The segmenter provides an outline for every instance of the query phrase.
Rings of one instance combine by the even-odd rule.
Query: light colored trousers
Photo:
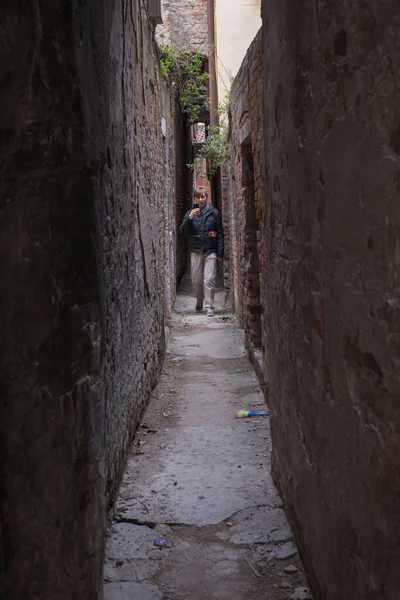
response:
[[[205,299],[205,308],[214,308],[214,298],[216,283],[215,285],[217,268],[217,258],[216,253],[200,254],[192,252],[191,255],[191,279],[197,301],[202,303]]]

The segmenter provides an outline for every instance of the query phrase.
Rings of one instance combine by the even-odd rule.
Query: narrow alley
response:
[[[0,21],[0,600],[400,600],[400,0],[5,0]],[[255,409],[270,413],[247,418],[236,414]]]
[[[162,375],[139,430],[113,514],[106,546],[105,579],[105,600],[262,600],[267,590],[269,600],[306,600],[311,597],[291,531],[284,514],[282,503],[270,475],[271,443],[268,417],[236,418],[238,410],[266,411],[265,399],[244,347],[243,333],[227,304],[226,293],[222,288],[217,295],[217,317],[209,320],[193,311],[195,301],[189,282],[185,280],[177,298],[171,334]],[[156,548],[153,543],[158,539],[166,539],[172,547]]]

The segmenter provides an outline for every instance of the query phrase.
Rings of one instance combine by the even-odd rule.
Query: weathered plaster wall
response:
[[[163,163],[162,204],[159,208],[160,230],[164,229],[165,251],[165,265],[164,269],[165,281],[165,317],[169,324],[176,293],[176,288],[185,272],[188,264],[188,256],[187,237],[178,235],[179,229],[185,213],[191,205],[191,198],[192,172],[187,166],[192,159],[190,133],[189,127],[182,113],[173,88],[161,78],[160,80],[162,113],[165,119],[165,136],[163,133]],[[157,265],[160,270],[162,265]]]
[[[178,165],[177,138],[185,140],[185,131],[168,90],[160,88],[157,52],[144,3],[56,0],[31,4],[23,2],[8,3],[2,16],[0,87],[1,178],[0,307],[2,315],[0,361],[1,398],[0,412],[2,471],[1,506],[7,600],[26,598],[36,600],[93,599],[102,597],[103,538],[106,506],[115,496],[131,438],[158,377],[164,350],[164,315],[173,302],[176,270],[172,248],[176,245],[174,201]],[[166,118],[166,138],[162,133],[162,118]]]
[[[268,271],[268,377],[274,450],[273,470],[295,530],[318,600],[396,600],[399,594],[400,458],[400,378],[400,303],[399,299],[400,197],[400,90],[398,82],[400,63],[400,11],[398,1],[375,2],[289,1],[276,2],[264,0],[264,97],[267,188],[265,200],[270,236]]]

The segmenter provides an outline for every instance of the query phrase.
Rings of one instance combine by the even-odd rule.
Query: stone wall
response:
[[[189,46],[208,57],[208,36],[207,13],[207,0],[163,0],[163,24],[157,26],[156,35],[158,43],[162,45],[167,44]]]
[[[181,112],[177,111],[176,121],[175,152],[176,156],[175,205],[175,218],[176,230],[178,233],[186,211],[192,206],[192,172],[186,165],[192,163],[192,148],[190,136],[187,135],[187,122]],[[178,234],[176,240],[176,281],[178,285],[187,269],[189,261],[189,255],[188,240],[187,236]]]
[[[85,137],[74,48],[70,4],[64,0],[56,0],[50,4],[17,2],[8,4],[2,16],[0,113],[1,117],[1,199],[0,282],[1,338],[0,361],[1,399],[0,413],[2,470],[1,504],[7,599],[88,598],[101,597],[103,526],[105,511],[104,488],[104,398],[102,381],[100,296],[98,283],[94,239],[96,232],[94,184],[85,156]]]
[[[2,398],[0,408],[2,472],[1,506],[7,599],[93,599],[102,597],[103,542],[106,506],[114,499],[131,440],[157,378],[164,352],[164,315],[172,305],[177,274],[174,256],[176,241],[174,201],[179,161],[187,158],[176,152],[176,139],[185,140],[185,128],[168,89],[160,85],[157,52],[144,4],[126,1],[105,3],[55,0],[51,3],[9,3],[2,17],[0,88],[1,177],[0,308],[2,313],[0,375]]]
[[[399,595],[400,455],[400,346],[399,255],[400,241],[400,92],[398,78],[400,63],[400,10],[397,0],[362,2],[264,0],[264,99],[267,189],[264,200],[269,233],[267,278],[268,344],[266,360],[270,398],[274,477],[282,493],[318,600],[397,600]]]
[[[265,183],[263,175],[265,163],[264,152],[262,88],[262,68],[263,62],[262,33],[260,29],[248,50],[237,76],[232,84],[229,137],[231,155],[227,186],[223,187],[225,200],[224,207],[230,262],[230,278],[232,282],[235,308],[245,332],[246,345],[259,371],[261,367],[263,352],[266,342],[266,326],[263,313],[266,302],[266,234],[264,205]]]

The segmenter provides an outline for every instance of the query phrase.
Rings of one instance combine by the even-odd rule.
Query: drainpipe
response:
[[[209,66],[209,71],[210,77],[209,81],[210,97],[210,125],[212,126],[217,125],[218,119],[215,111],[218,107],[216,71],[216,60],[215,37],[215,0],[207,0],[208,31],[208,44]]]

